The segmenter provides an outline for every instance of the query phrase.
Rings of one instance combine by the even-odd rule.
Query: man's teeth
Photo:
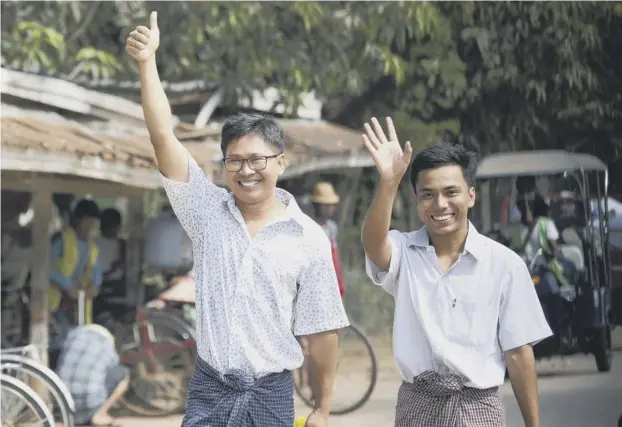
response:
[[[452,214],[446,214],[444,215],[436,216],[432,216],[433,219],[439,221],[444,221],[450,219],[452,216]]]
[[[260,182],[258,181],[249,181],[243,182],[241,181],[239,182],[241,186],[248,188],[252,187],[258,184]]]

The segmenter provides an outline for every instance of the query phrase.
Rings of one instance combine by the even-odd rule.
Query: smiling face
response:
[[[423,170],[418,173],[417,181],[416,194],[418,215],[420,219],[427,227],[429,234],[443,236],[452,234],[468,228],[468,210],[475,204],[475,189],[468,185],[460,166],[456,165],[447,165],[436,168]]]
[[[226,183],[239,201],[246,204],[252,204],[264,201],[275,194],[276,183],[285,166],[285,158],[274,145],[264,140],[259,136],[250,134],[233,141],[228,145],[225,158],[226,174]],[[240,166],[241,161],[241,169],[237,170]]]

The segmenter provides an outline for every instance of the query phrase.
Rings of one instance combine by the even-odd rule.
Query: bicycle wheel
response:
[[[17,355],[2,355],[0,362],[2,373],[15,378],[27,384],[40,384],[45,387],[52,399],[47,406],[49,408],[56,423],[65,427],[75,427],[73,415],[75,411],[75,407],[71,394],[65,385],[60,379],[55,372],[39,362]]]
[[[165,337],[151,341],[153,346],[163,345],[172,347],[172,350],[155,355],[155,360],[161,369],[154,371],[147,370],[147,360],[143,359],[125,364],[130,370],[130,382],[128,390],[120,400],[120,404],[136,414],[143,416],[163,416],[178,412],[185,408],[187,388],[194,364],[193,350],[181,347],[182,342]],[[121,355],[122,361],[124,356],[140,353],[145,353],[144,349],[139,343],[130,347],[125,347]]]
[[[0,401],[2,417],[2,426],[8,426],[27,425],[31,426],[54,427],[55,425],[53,417],[45,404],[28,385],[14,378],[0,374],[0,385],[1,393]]]
[[[157,354],[155,359],[162,369],[157,372],[149,372],[147,360],[141,360],[125,363],[129,367],[131,374],[131,379],[128,390],[120,402],[125,408],[139,415],[148,416],[163,416],[182,411],[185,407],[187,388],[196,358],[196,345],[185,349],[181,344],[196,340],[196,331],[182,320],[167,311],[146,309],[145,313],[152,332],[151,345],[167,345],[180,346],[168,352]],[[137,325],[129,325],[129,330],[135,330],[131,333],[118,331],[123,344],[120,348],[121,360],[126,356],[144,352],[144,348],[135,329]],[[132,337],[131,341],[128,336]]]
[[[357,326],[352,325],[339,331],[339,360],[334,383],[331,415],[342,415],[350,413],[360,408],[367,402],[374,390],[377,379],[377,360],[371,344],[368,339]],[[312,376],[308,362],[305,357],[305,362],[294,374],[294,387],[297,394],[307,406],[313,407],[314,397],[310,385]]]

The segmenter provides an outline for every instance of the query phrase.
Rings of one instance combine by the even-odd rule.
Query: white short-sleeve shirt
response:
[[[287,207],[282,217],[264,226],[254,238],[250,238],[242,216],[231,193],[209,181],[195,161],[189,156],[189,182],[176,182],[163,177],[164,187],[176,215],[193,243],[198,343],[198,355],[220,373],[241,370],[256,377],[300,367],[303,361],[303,353],[295,336],[306,335],[343,328],[349,324],[339,292],[329,239],[319,225],[301,211],[292,195],[278,188],[276,195]]]
[[[405,381],[412,382],[414,377],[428,370],[461,375],[468,387],[485,388],[503,385],[505,372],[504,351],[538,342],[552,334],[544,315],[525,262],[510,249],[478,233],[470,223],[464,251],[452,267],[443,273],[425,227],[415,232],[403,233],[392,229],[389,234],[392,254],[389,270],[385,272],[379,270],[370,259],[366,257],[366,267],[369,277],[395,297],[393,349],[398,370]]]

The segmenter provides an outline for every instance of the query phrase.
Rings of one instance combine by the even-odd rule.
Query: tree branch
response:
[[[67,43],[70,43],[76,40],[83,35],[91,24],[95,17],[98,9],[100,5],[101,1],[97,1],[92,3],[92,5],[83,21],[76,30],[76,31],[67,38]]]

